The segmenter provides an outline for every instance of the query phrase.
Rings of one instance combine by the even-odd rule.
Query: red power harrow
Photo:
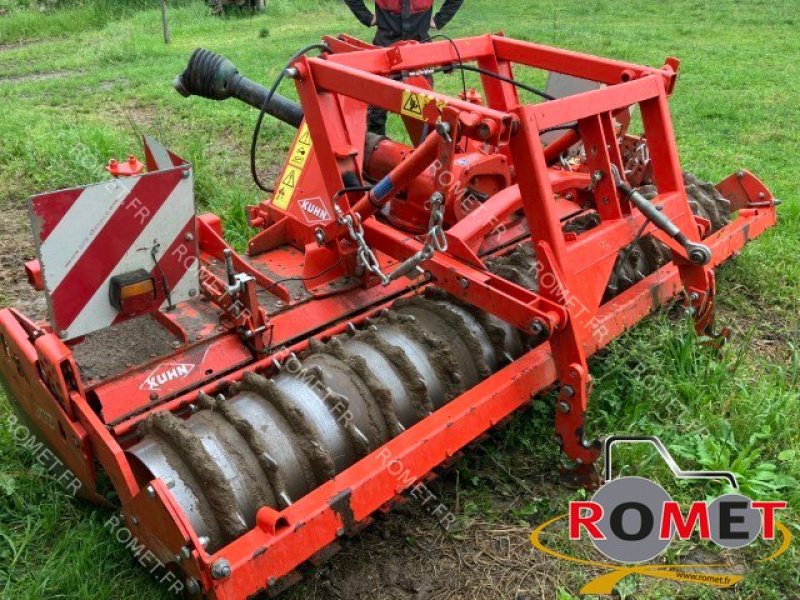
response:
[[[658,307],[680,295],[705,333],[714,324],[714,268],[776,222],[776,201],[761,181],[742,170],[713,187],[681,171],[668,105],[679,63],[670,58],[661,69],[639,66],[491,35],[451,41],[375,48],[345,36],[324,39],[319,56],[299,55],[283,73],[297,84],[300,106],[242,77],[227,59],[198,49],[176,85],[180,93],[218,99],[236,97],[299,129],[272,196],[247,210],[250,225],[258,230],[241,256],[225,242],[217,216],[194,216],[191,166],[148,139],[145,171],[135,159],[109,166],[114,178],[104,184],[32,197],[31,213],[40,259],[27,265],[30,283],[47,294],[51,322],[37,324],[14,309],[0,311],[0,370],[19,411],[80,481],[83,496],[99,502],[98,466],[112,479],[130,531],[162,562],[177,570],[188,595],[230,600],[279,591],[340,538],[354,534],[475,440],[558,381],[554,433],[579,483],[591,484],[599,447],[583,430],[592,384],[586,358]],[[411,143],[405,144],[366,132],[369,105],[401,115]],[[432,75],[461,70],[479,72],[483,90],[464,89],[457,98],[432,91]],[[546,93],[514,78],[520,64],[552,73]],[[542,101],[522,103],[519,89],[536,92]],[[632,113],[641,118],[642,134],[629,134]]]

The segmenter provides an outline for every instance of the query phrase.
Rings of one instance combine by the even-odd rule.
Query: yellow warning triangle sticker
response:
[[[288,173],[283,182],[284,185],[294,188],[296,185],[296,172],[292,169]]]
[[[423,116],[422,107],[420,103],[418,95],[413,93],[409,94],[402,110],[407,113],[412,113],[416,115]]]
[[[312,140],[310,134],[310,132],[306,129],[304,133],[299,137],[298,143],[305,145],[311,145]]]

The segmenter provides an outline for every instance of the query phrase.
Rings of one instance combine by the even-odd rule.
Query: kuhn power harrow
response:
[[[712,187],[681,171],[667,102],[677,80],[677,60],[649,68],[490,35],[474,38],[378,49],[347,37],[329,38],[294,59],[283,73],[297,84],[300,106],[241,76],[226,59],[199,49],[175,85],[181,93],[220,100],[234,96],[299,129],[271,197],[248,209],[249,224],[258,231],[239,255],[223,239],[218,217],[194,214],[191,166],[150,139],[146,141],[146,173],[136,159],[108,166],[114,178],[102,184],[32,197],[30,210],[40,258],[28,264],[28,277],[49,299],[50,323],[35,323],[15,310],[0,311],[0,369],[20,412],[80,480],[84,497],[99,501],[97,468],[111,477],[129,529],[154,555],[180,573],[189,595],[232,600],[280,590],[340,539],[355,533],[497,424],[558,382],[554,434],[580,483],[590,484],[600,445],[587,439],[583,424],[592,387],[586,358],[658,307],[681,295],[702,331],[710,330],[714,309],[714,268],[776,222],[776,202],[767,188],[745,170]],[[366,132],[368,104],[402,116],[411,145]],[[432,75],[463,70],[479,72],[483,88],[448,97],[431,90]],[[536,90],[513,77],[518,64],[552,73],[547,93]],[[643,133],[628,133],[632,113],[641,118]],[[539,94],[540,102],[521,103],[519,89]]]

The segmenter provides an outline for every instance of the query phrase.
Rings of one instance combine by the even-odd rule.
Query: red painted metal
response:
[[[26,276],[29,283],[35,291],[44,291],[44,284],[41,267],[41,263],[36,259],[25,262],[25,266]]]
[[[585,438],[583,423],[592,384],[586,358],[684,289],[696,311],[699,329],[713,321],[715,267],[737,253],[745,243],[776,223],[775,200],[763,184],[744,170],[718,185],[739,215],[730,225],[703,240],[714,253],[709,266],[691,264],[684,248],[653,227],[617,190],[612,173],[625,171],[619,141],[625,129],[615,118],[639,105],[659,194],[653,200],[690,240],[700,241],[710,224],[692,215],[683,182],[667,101],[677,77],[677,60],[655,69],[489,35],[449,42],[377,48],[346,36],[326,39],[332,52],[323,58],[299,58],[296,83],[306,119],[295,141],[274,197],[248,209],[249,222],[260,231],[249,241],[247,256],[231,255],[235,272],[248,276],[239,288],[232,287],[224,263],[230,249],[215,215],[196,218],[202,295],[154,316],[177,339],[172,351],[84,382],[72,351],[83,341],[64,343],[44,324],[36,324],[13,310],[0,311],[0,372],[27,419],[81,481],[83,494],[97,501],[95,463],[105,469],[118,492],[130,530],[162,561],[174,562],[213,599],[239,600],[290,581],[296,569],[343,535],[350,535],[469,444],[556,382],[560,385],[554,432],[568,458],[588,466],[598,457],[598,446]],[[164,481],[156,480],[142,488],[126,451],[139,440],[138,425],[156,410],[186,416],[201,393],[214,395],[252,371],[271,373],[273,362],[308,347],[310,338],[326,339],[366,320],[399,298],[431,284],[529,333],[546,336],[547,341],[284,510],[261,509],[254,529],[210,556]],[[515,86],[484,74],[482,95],[454,98],[430,91],[425,80],[398,81],[387,76],[454,64],[460,58],[508,78],[519,64],[598,81],[608,87],[530,106],[521,104]],[[343,218],[363,223],[364,237],[384,274],[423,250],[433,192],[445,198],[448,251],[438,251],[418,264],[426,276],[416,282],[401,277],[385,286],[358,262],[358,247]],[[659,237],[673,252],[673,261],[604,304],[609,277],[620,252],[641,232]],[[538,292],[529,291],[488,271],[483,260],[521,242],[531,244],[537,259]],[[365,150],[367,103],[405,116],[410,134],[421,137],[417,148],[382,139]],[[600,223],[584,232],[563,232],[565,219],[592,213]],[[579,141],[585,150],[585,161],[565,169],[560,156]],[[384,180],[387,187],[365,193],[344,191],[353,183]],[[567,125],[565,134],[545,148],[539,136],[546,130]],[[223,557],[231,567],[230,575],[214,579],[210,566]],[[389,198],[399,199],[383,220],[373,216]],[[470,205],[464,202],[467,187],[488,196]],[[410,98],[422,108],[416,116],[403,111]],[[30,282],[37,283],[37,265],[28,266]],[[180,377],[167,371],[181,365]]]
[[[115,159],[110,160],[106,168],[110,175],[116,178],[121,177],[128,177],[141,174],[144,170],[145,165],[134,155],[130,155],[127,161],[121,162]]]

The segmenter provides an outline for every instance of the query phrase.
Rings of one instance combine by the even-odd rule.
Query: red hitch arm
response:
[[[441,140],[438,135],[431,134],[404,160],[370,190],[362,199],[358,201],[352,209],[352,213],[358,213],[363,221],[373,214],[394,196],[396,192],[406,187],[432,164],[438,154],[439,144]]]

